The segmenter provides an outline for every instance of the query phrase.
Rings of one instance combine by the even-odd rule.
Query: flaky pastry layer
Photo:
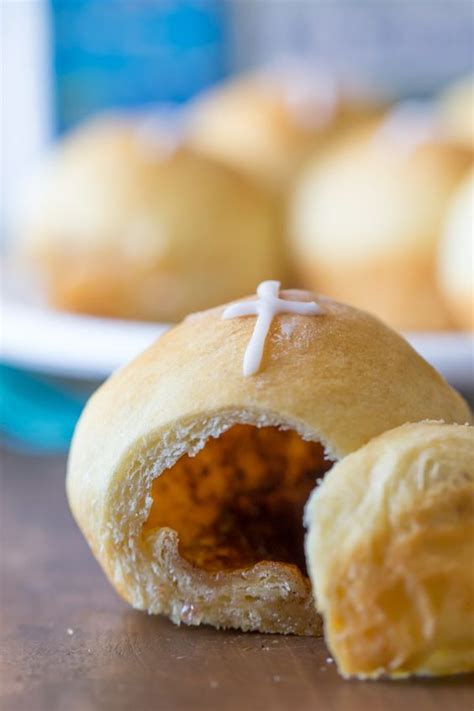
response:
[[[399,427],[380,436],[336,465],[312,496],[306,511],[307,538],[306,545],[308,565],[320,612],[324,618],[326,639],[342,675],[373,679],[381,676],[442,675],[474,671],[474,427],[435,423],[420,423]]]

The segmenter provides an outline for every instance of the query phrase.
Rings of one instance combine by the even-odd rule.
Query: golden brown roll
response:
[[[442,92],[438,100],[438,111],[442,127],[446,135],[453,141],[472,151],[474,150],[474,75],[470,75],[460,79],[449,86]]]
[[[384,675],[399,677],[411,675],[444,675],[474,670],[474,431],[472,427],[427,422],[405,425],[379,436],[335,466],[312,496],[306,511],[306,524],[309,530],[306,542],[307,561],[319,609],[323,616],[326,640],[342,674],[347,677],[374,678]]]
[[[270,275],[283,278],[284,267],[281,250],[279,219],[273,199],[246,177],[191,150],[167,143],[169,137],[158,129],[153,130],[141,121],[116,117],[96,120],[76,130],[58,146],[32,188],[32,201],[21,237],[27,253],[44,279],[47,297],[53,305],[68,310],[126,318],[172,321],[178,320],[191,311],[210,307],[250,291],[256,282]]]
[[[437,139],[416,112],[401,112],[390,117],[375,131],[356,131],[310,165],[296,188],[290,211],[290,236],[295,262],[304,284],[376,314],[399,330],[435,330],[451,326],[450,318],[437,286],[436,273],[436,253],[444,213],[451,194],[470,164],[469,154]]]
[[[276,66],[251,74],[240,76],[213,89],[198,100],[192,108],[189,122],[188,139],[193,146],[203,152],[240,169],[279,191],[286,189],[301,167],[314,152],[343,129],[372,117],[379,109],[373,99],[358,98],[331,75],[304,71],[302,67],[292,64],[288,66]]]
[[[461,329],[474,330],[474,169],[464,180],[454,194],[449,204],[438,252],[438,279],[441,292],[448,306],[454,323]]]
[[[304,564],[302,510],[311,490],[333,463],[380,433],[407,421],[434,417],[461,423],[469,419],[469,409],[460,396],[403,339],[368,314],[306,292],[294,290],[280,293],[290,307],[315,300],[323,312],[315,315],[278,314],[272,319],[259,371],[244,378],[243,360],[257,323],[256,316],[238,317],[222,307],[190,316],[102,386],[88,403],[75,432],[68,468],[67,491],[72,512],[103,569],[118,593],[136,608],[163,614],[178,623],[297,634],[318,634],[320,629]],[[247,300],[242,307],[254,314],[256,306]]]

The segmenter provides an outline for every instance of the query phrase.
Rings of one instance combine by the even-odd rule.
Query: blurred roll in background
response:
[[[101,380],[184,315],[251,293],[262,279],[279,279],[283,285],[309,288],[372,312],[408,337],[420,351],[469,397],[473,387],[474,95],[472,2],[453,0],[448,14],[442,4],[404,3],[220,0],[149,2],[137,0],[47,0],[4,4],[2,27],[3,60],[1,230],[2,264],[2,436],[8,445],[35,450],[65,449],[85,398]]]

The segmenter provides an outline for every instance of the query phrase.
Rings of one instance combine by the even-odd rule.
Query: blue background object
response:
[[[182,103],[225,75],[227,62],[225,54],[226,39],[225,4],[222,0],[51,0],[53,37],[54,91],[56,130],[61,132],[97,111],[113,107],[132,107],[153,103]]]

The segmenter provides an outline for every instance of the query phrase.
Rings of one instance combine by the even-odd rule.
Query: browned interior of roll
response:
[[[194,457],[184,456],[154,481],[152,489],[153,502],[149,517],[144,527],[144,534],[155,528],[168,527],[178,532],[180,556],[195,566],[210,572],[235,570],[251,566],[260,561],[275,561],[294,564],[305,574],[304,547],[303,508],[318,478],[322,477],[332,464],[324,458],[324,449],[320,443],[305,441],[295,432],[271,427],[258,428],[250,425],[236,425],[217,438],[209,439],[202,450]]]

